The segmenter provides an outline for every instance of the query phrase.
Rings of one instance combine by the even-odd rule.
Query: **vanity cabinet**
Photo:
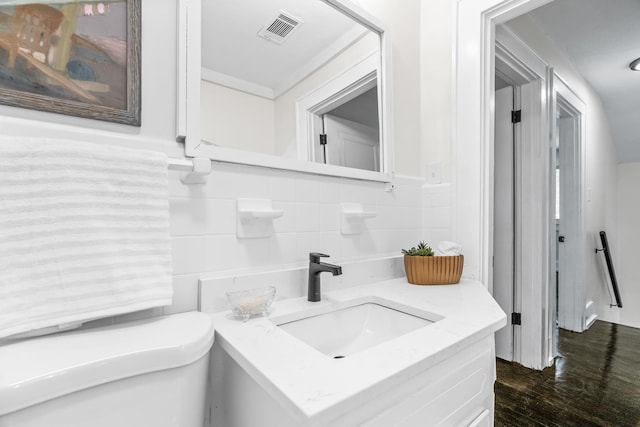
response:
[[[495,370],[495,355],[493,333],[460,349],[454,354],[438,362],[416,375],[406,378],[401,373],[360,393],[366,395],[365,403],[354,409],[340,403],[326,409],[321,417],[304,418],[290,406],[275,399],[259,382],[261,378],[254,379],[225,349],[224,340],[216,338],[212,355],[212,382],[215,393],[211,400],[210,421],[212,427],[241,427],[257,425],[287,427],[316,426],[346,427],[351,426],[385,427],[464,426],[493,426],[493,413]]]
[[[271,316],[250,319],[247,323],[237,319],[229,312],[212,313],[216,334],[211,360],[211,393],[209,418],[211,427],[277,426],[282,427],[348,427],[489,426],[493,425],[493,413],[495,370],[495,332],[506,324],[506,316],[481,283],[463,278],[458,285],[428,286],[410,285],[404,277],[325,292],[320,302],[309,302],[306,297],[284,299],[273,304]],[[379,310],[368,312],[385,326],[380,330],[373,320],[365,322],[353,313],[361,313],[353,308],[376,304]],[[406,315],[420,318],[428,322],[413,330],[402,332],[400,325],[407,321]],[[393,330],[392,334],[371,346],[355,345],[361,340],[368,341],[375,337],[382,338]],[[282,326],[296,324],[303,327],[303,335],[290,333]],[[330,342],[342,350],[335,354],[316,342],[316,338],[323,343]],[[385,309],[401,313],[400,317],[390,315]],[[359,330],[357,336],[344,331]],[[338,327],[328,319],[338,320]],[[203,288],[202,294],[205,299],[208,293]]]

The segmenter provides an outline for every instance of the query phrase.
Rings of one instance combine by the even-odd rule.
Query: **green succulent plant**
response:
[[[413,247],[409,249],[402,249],[402,254],[410,256],[434,256],[434,252],[432,248],[422,241],[420,241],[417,247]]]

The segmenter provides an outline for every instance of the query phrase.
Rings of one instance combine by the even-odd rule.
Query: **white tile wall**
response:
[[[424,238],[431,246],[436,247],[439,242],[445,240],[451,240],[451,184],[436,184],[438,185],[425,184],[422,188],[422,220],[423,228],[422,233]]]
[[[269,271],[253,273],[240,272],[227,275],[221,273],[199,280],[200,298],[198,309],[205,312],[216,312],[228,310],[226,292],[272,286],[276,288],[276,300],[288,299],[307,295],[307,270],[305,265],[300,267],[276,269]],[[322,275],[322,292],[400,277],[404,276],[403,258],[399,254],[393,257],[377,258],[342,263],[343,274],[339,276]]]
[[[213,171],[205,186],[185,186],[180,181],[180,172],[170,171],[170,204],[174,283],[174,302],[172,306],[139,315],[143,316],[173,313],[197,309],[199,279],[217,277],[243,277],[248,274],[289,268],[297,270],[306,266],[309,252],[322,252],[332,255],[327,261],[341,264],[383,257],[398,256],[401,248],[412,246],[419,240],[426,240],[434,246],[439,240],[450,240],[450,185],[424,185],[422,178],[396,177],[394,191],[385,191],[385,184],[379,183],[313,175],[238,165],[214,163]],[[283,209],[285,215],[274,220],[274,235],[268,238],[236,239],[236,199],[241,197],[267,198],[273,200],[273,209]],[[366,220],[362,234],[343,236],[340,232],[340,202],[362,203],[365,210],[377,212],[377,217]],[[220,285],[220,295],[239,286],[248,287],[247,281],[238,279],[224,282],[213,282]],[[341,285],[343,278],[325,277],[326,290]],[[381,276],[389,272],[372,271],[360,273],[357,277]],[[302,292],[297,289],[285,291],[284,295]],[[387,265],[377,263],[379,269]],[[219,298],[217,304],[224,303]]]

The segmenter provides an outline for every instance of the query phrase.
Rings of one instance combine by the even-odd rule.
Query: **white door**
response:
[[[378,129],[360,124],[352,121],[326,114],[323,116],[324,124],[324,133],[326,136],[326,145],[324,145],[325,155],[325,163],[335,165],[368,170],[375,171],[379,170],[379,134]]]
[[[496,334],[496,355],[506,360],[514,361],[535,369],[541,369],[545,366],[539,351],[538,339],[547,324],[542,319],[543,313],[536,312],[535,303],[543,298],[548,265],[548,250],[541,244],[547,241],[544,236],[545,225],[549,223],[548,210],[542,201],[548,196],[544,182],[549,182],[542,173],[541,165],[548,142],[543,131],[542,114],[541,80],[535,80],[526,84],[496,91],[495,102],[494,181],[494,266],[493,293],[496,300],[507,314],[509,324]],[[520,111],[520,118],[516,123],[512,123],[512,110]],[[521,324],[511,324],[512,312],[519,315]]]
[[[563,239],[558,245],[559,274],[558,279],[558,327],[577,332],[582,332],[585,328],[584,316],[585,308],[584,281],[585,262],[583,241],[579,238],[585,234],[581,222],[582,201],[580,192],[581,186],[580,182],[579,129],[581,119],[577,112],[575,116],[568,115],[561,107],[558,122],[559,150],[559,162],[560,166],[559,179],[560,206],[559,235]]]
[[[495,92],[495,129],[494,160],[494,225],[493,296],[508,316],[508,324],[497,332],[495,336],[496,346],[496,356],[502,359],[510,361],[514,360],[513,333],[510,316],[513,311],[515,226],[514,219],[514,128],[511,118],[511,114],[514,109],[514,89],[511,85]]]
[[[557,314],[552,326],[557,325],[561,328],[582,333],[597,317],[595,313],[591,313],[589,323],[586,317],[587,307],[592,303],[586,299],[587,264],[591,258],[587,252],[589,246],[586,241],[585,214],[585,154],[584,150],[586,126],[585,119],[586,105],[561,78],[554,76],[552,106],[554,110],[552,115],[556,118],[553,129],[557,157],[556,161],[559,168],[557,190],[559,197],[559,220],[558,235],[555,240],[558,264],[557,294],[550,295],[549,308],[558,307],[552,313]],[[557,328],[553,328],[552,335],[557,345]]]

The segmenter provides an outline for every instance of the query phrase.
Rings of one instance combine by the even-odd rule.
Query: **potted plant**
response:
[[[432,248],[422,241],[417,246],[409,249],[403,249],[405,270],[409,283],[420,285],[431,285],[454,284],[458,283],[460,279],[462,271],[464,259],[463,255],[445,256],[436,256]]]

